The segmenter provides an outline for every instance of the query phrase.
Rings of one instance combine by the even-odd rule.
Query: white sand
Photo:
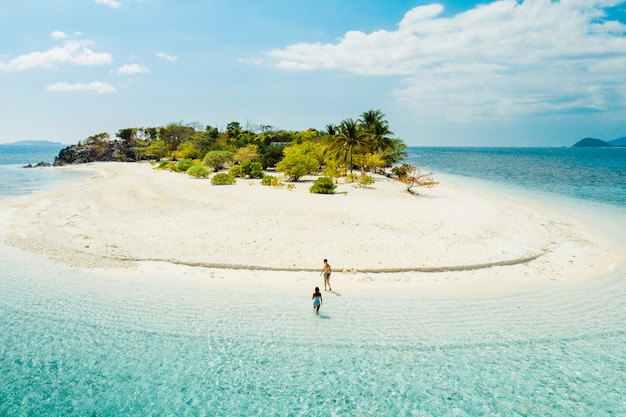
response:
[[[0,236],[8,244],[78,268],[96,269],[109,279],[131,279],[171,285],[212,286],[227,291],[282,291],[300,293],[322,283],[319,273],[325,257],[333,267],[333,290],[389,296],[482,296],[503,295],[557,286],[587,285],[622,261],[610,245],[576,221],[526,202],[445,183],[431,189],[422,189],[423,196],[411,196],[402,184],[378,175],[373,186],[364,189],[341,183],[333,195],[309,194],[310,182],[298,182],[294,190],[261,186],[258,180],[239,179],[234,186],[212,186],[209,180],[193,179],[184,174],[155,170],[147,163],[98,163],[53,169],[91,170],[94,174],[88,181],[16,200],[10,210],[0,213],[0,222],[9,225]]]

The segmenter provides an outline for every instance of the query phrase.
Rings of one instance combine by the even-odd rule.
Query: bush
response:
[[[176,167],[176,163],[171,161],[160,161],[156,169],[161,170],[169,170],[174,171]]]
[[[263,176],[263,168],[260,162],[252,162],[248,164],[246,164],[245,171],[243,167],[242,168],[242,173],[249,176],[251,178],[262,178]],[[245,164],[245,162],[241,164]]]
[[[167,169],[167,165],[171,162],[169,161],[160,161],[157,166],[156,169],[161,169],[159,170],[166,169]]]
[[[235,184],[237,179],[233,176],[226,173],[217,173],[212,177],[211,181],[212,185],[226,185]]]
[[[174,168],[176,172],[185,172],[190,168],[192,167],[193,163],[192,159],[182,159],[176,163],[175,168]]]
[[[233,176],[234,177],[243,177],[242,173],[242,169],[241,165],[232,165],[228,170],[228,174]]]
[[[309,189],[310,193],[328,194],[332,194],[336,187],[331,178],[327,177],[321,177],[315,180],[313,184]]]
[[[317,154],[320,146],[313,143],[304,143],[299,145],[293,145],[284,149],[284,158],[276,164],[276,170],[281,172],[292,181],[296,181],[303,176],[313,174],[319,171],[320,162]]]
[[[359,180],[358,185],[360,187],[366,187],[373,184],[374,182],[373,177],[369,175],[362,175]]]
[[[350,173],[346,175],[345,179],[345,183],[347,183],[356,182],[358,179],[357,174],[353,173]]]
[[[234,153],[229,151],[222,151],[211,151],[206,154],[203,160],[203,164],[211,168],[215,171],[221,170],[227,164],[233,161]]]
[[[188,175],[197,178],[208,178],[210,171],[205,167],[203,166],[195,165],[191,167],[186,171]]]
[[[279,178],[275,176],[269,175],[264,175],[261,181],[261,185],[267,186],[280,187],[284,186],[284,184],[280,182]]]

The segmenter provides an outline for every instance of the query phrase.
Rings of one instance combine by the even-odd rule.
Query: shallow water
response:
[[[625,290],[623,281],[609,279],[602,285],[584,290],[548,291],[496,299],[472,300],[423,300],[359,299],[345,293],[325,293],[320,317],[313,314],[308,297],[291,298],[278,294],[266,300],[251,294],[222,293],[200,289],[115,281],[63,267],[8,249],[10,257],[0,284],[0,372],[0,415],[190,415],[470,415],[550,415],[557,416],[618,415],[626,413],[623,394],[626,378]]]
[[[583,287],[569,289],[562,285],[540,291],[505,297],[474,299],[357,297],[341,289],[340,282],[334,281],[335,293],[324,292],[324,304],[318,317],[312,311],[309,293],[295,298],[279,293],[261,299],[252,290],[241,293],[150,283],[107,279],[102,273],[90,273],[55,264],[11,248],[0,246],[0,416],[111,416],[247,416],[251,415],[356,416],[529,416],[626,416],[624,389],[626,385],[626,274],[623,266]],[[484,185],[512,195],[551,203],[586,217],[593,215],[603,221],[597,225],[624,237],[624,209],[587,200],[559,200],[550,194],[494,184]]]

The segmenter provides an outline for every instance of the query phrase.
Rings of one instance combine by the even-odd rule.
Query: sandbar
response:
[[[386,176],[374,175],[375,183],[366,189],[340,179],[334,195],[311,194],[308,190],[314,178],[304,178],[291,188],[262,186],[259,179],[239,179],[235,185],[213,186],[209,180],[195,179],[180,173],[156,170],[148,163],[112,163],[78,165],[50,169],[87,170],[93,174],[86,180],[13,200],[0,220],[8,225],[1,235],[4,243],[76,268],[95,270],[111,278],[156,281],[169,285],[204,285],[236,291],[262,287],[298,292],[322,283],[319,273],[326,257],[333,268],[332,280],[337,291],[404,296],[493,296],[560,286],[584,285],[610,271],[622,259],[607,242],[577,221],[527,201],[462,186],[445,180],[432,189],[420,189],[419,197],[408,193],[404,185]]]

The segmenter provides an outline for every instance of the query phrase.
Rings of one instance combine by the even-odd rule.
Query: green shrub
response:
[[[361,175],[358,184],[359,187],[366,187],[373,184],[374,182],[373,177],[369,175]]]
[[[279,178],[275,176],[269,175],[264,175],[261,181],[261,185],[268,186],[279,187],[284,186],[284,184],[280,182]]]
[[[232,165],[228,170],[228,174],[233,176],[234,177],[243,177],[242,172],[242,166],[240,165]]]
[[[321,177],[315,180],[313,184],[309,189],[310,193],[328,194],[332,194],[336,187],[331,178],[327,177]]]
[[[235,184],[237,179],[233,176],[229,174],[225,173],[217,173],[212,177],[211,181],[212,185],[226,185]]]
[[[197,178],[208,178],[210,171],[206,167],[197,165],[195,165],[191,167],[186,171],[188,175]]]
[[[263,168],[261,163],[259,162],[252,162],[248,165],[246,174],[251,178],[262,178],[263,176]]]
[[[357,174],[353,173],[350,173],[346,175],[345,179],[345,183],[347,183],[356,182],[358,179]]]
[[[219,171],[227,164],[232,162],[234,157],[234,153],[229,151],[219,150],[217,151],[211,151],[207,153],[203,159],[203,164],[211,168],[215,171]]]
[[[160,161],[156,169],[161,170],[168,170],[175,171],[176,165],[176,163],[172,161]]]
[[[159,170],[166,169],[167,169],[167,165],[170,164],[170,161],[160,161],[157,166],[156,169],[161,169]]]
[[[186,172],[193,164],[193,163],[192,159],[183,159],[177,162],[174,168],[176,172]]]

